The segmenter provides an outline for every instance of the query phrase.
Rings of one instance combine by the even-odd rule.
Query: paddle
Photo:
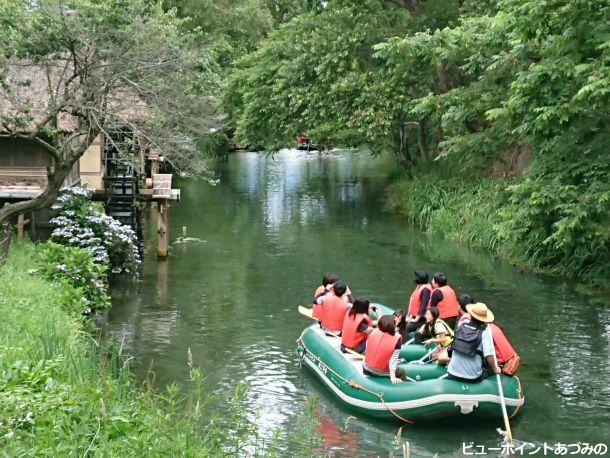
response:
[[[313,309],[310,309],[303,306],[298,306],[299,313],[312,319],[317,320],[313,315]],[[346,352],[351,354],[356,357],[360,359],[365,359],[364,355],[356,352],[346,347],[345,348]],[[333,334],[327,334],[336,338],[341,340],[341,337]],[[407,376],[407,380],[415,382],[416,380],[412,378]]]
[[[313,309],[302,306],[298,306],[298,310],[302,315],[307,316],[307,317],[312,319],[316,319],[313,315]]]
[[[500,395],[502,411],[506,430],[509,441],[509,445],[513,446],[513,439],[511,430],[508,416],[506,406],[500,374],[496,374],[497,380],[498,390]],[[496,366],[498,366],[497,359],[494,351],[493,357]]]

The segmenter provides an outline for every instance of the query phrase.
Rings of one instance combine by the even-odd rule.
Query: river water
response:
[[[583,295],[566,279],[523,273],[487,254],[429,236],[382,211],[383,197],[391,164],[362,152],[339,152],[326,155],[284,150],[272,157],[251,153],[233,154],[227,164],[218,165],[219,183],[215,186],[200,182],[181,181],[182,200],[170,209],[170,234],[174,241],[186,225],[189,236],[198,240],[173,245],[168,261],[158,262],[155,255],[154,218],[148,220],[142,281],[138,285],[120,284],[113,290],[113,306],[109,320],[110,331],[136,359],[141,377],[152,365],[159,388],[173,382],[188,383],[187,348],[207,377],[207,387],[219,397],[219,411],[236,383],[244,380],[250,385],[249,404],[258,411],[261,430],[268,433],[281,426],[289,437],[301,430],[308,399],[315,403],[314,418],[323,434],[320,454],[338,456],[386,456],[399,453],[402,442],[409,441],[414,456],[462,456],[463,444],[496,448],[501,439],[496,430],[499,424],[469,422],[467,417],[458,421],[406,426],[353,415],[340,405],[306,368],[300,369],[294,343],[309,320],[296,312],[298,304],[308,304],[325,271],[335,271],[348,282],[354,294],[398,308],[409,299],[414,269],[445,272],[454,288],[488,304],[524,359],[520,372],[527,403],[513,423],[513,434],[519,441],[537,444],[543,457],[543,444],[586,442],[610,444],[610,299]],[[289,442],[287,455],[298,455],[300,450]]]

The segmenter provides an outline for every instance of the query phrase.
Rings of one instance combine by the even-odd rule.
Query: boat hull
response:
[[[407,371],[407,375],[417,381],[394,384],[387,378],[365,376],[362,371],[362,360],[354,356],[342,353],[339,348],[340,344],[339,339],[327,336],[321,331],[318,325],[313,325],[305,329],[300,338],[298,348],[302,362],[333,394],[342,403],[352,410],[378,418],[397,419],[408,421],[430,420],[447,417],[491,418],[502,419],[501,403],[497,385],[497,378],[493,377],[478,383],[464,383],[440,377],[445,375],[446,369],[436,364],[424,364],[408,363],[401,366]],[[509,416],[515,416],[524,402],[519,378],[502,375],[501,377],[507,409]]]

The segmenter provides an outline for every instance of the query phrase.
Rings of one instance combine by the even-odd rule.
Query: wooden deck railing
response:
[[[0,229],[0,265],[4,263],[8,255],[11,237],[11,233],[10,226],[6,222]]]

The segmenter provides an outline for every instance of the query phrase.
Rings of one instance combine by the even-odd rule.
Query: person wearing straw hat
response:
[[[481,381],[490,375],[488,371],[484,366],[484,359],[493,373],[499,374],[500,370],[495,361],[495,352],[491,329],[488,324],[494,321],[494,316],[485,303],[466,304],[466,309],[470,316],[470,320],[459,325],[455,333],[454,340],[451,346],[451,358],[447,370],[448,374],[447,378],[469,383],[475,383]]]

